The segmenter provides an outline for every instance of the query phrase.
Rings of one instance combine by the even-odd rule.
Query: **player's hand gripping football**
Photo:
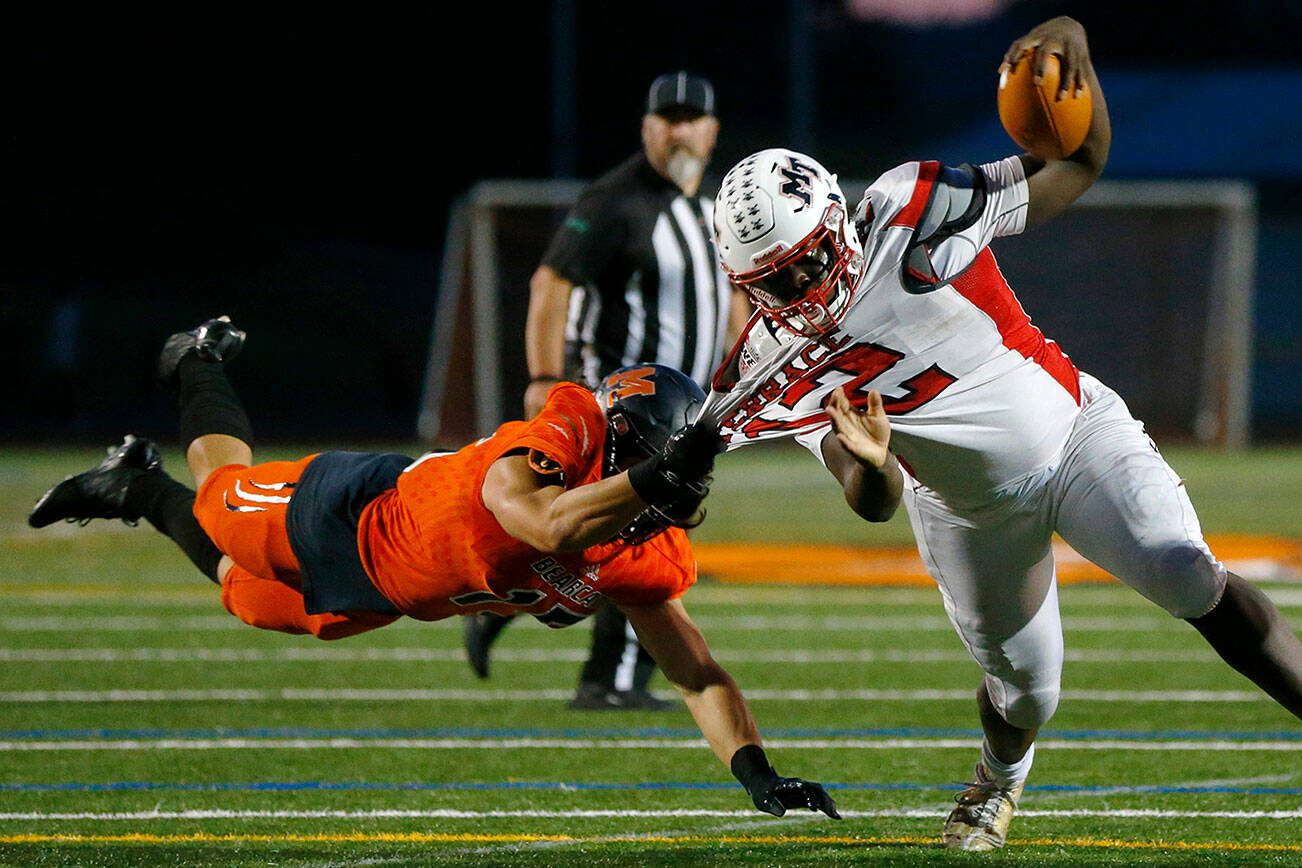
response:
[[[1005,54],[999,70],[1001,74],[1014,69],[1025,52],[1033,51],[1032,59],[1035,84],[1041,83],[1050,54],[1060,57],[1058,100],[1080,92],[1086,81],[1085,70],[1090,61],[1086,34],[1081,24],[1067,16],[1059,16],[1038,25],[1026,34],[1013,42]]]
[[[847,397],[843,387],[838,387],[831,395],[826,407],[834,431],[840,444],[862,463],[880,470],[886,463],[889,457],[890,424],[883,407],[882,397],[877,390],[870,390],[864,408],[856,408]]]

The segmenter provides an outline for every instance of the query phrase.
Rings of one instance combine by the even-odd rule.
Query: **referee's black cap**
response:
[[[698,115],[715,115],[715,98],[713,86],[707,79],[684,71],[679,71],[658,76],[651,85],[647,96],[647,114],[660,114],[682,112],[693,112]]]

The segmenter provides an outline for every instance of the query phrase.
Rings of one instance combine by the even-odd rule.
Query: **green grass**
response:
[[[585,626],[556,632],[521,620],[502,636],[490,681],[477,681],[459,656],[459,623],[404,623],[335,644],[253,630],[224,615],[213,587],[152,530],[105,522],[32,531],[22,523],[31,502],[49,483],[96,461],[86,449],[7,450],[0,460],[0,695],[0,865],[341,865],[526,864],[971,865],[978,859],[945,852],[934,842],[955,782],[972,772],[978,735],[972,700],[980,673],[947,625],[935,590],[698,585],[685,600],[717,655],[747,692],[778,771],[826,781],[847,817],[841,822],[801,814],[779,819],[756,813],[728,773],[696,739],[687,712],[572,712],[564,706],[591,634]],[[1067,652],[1062,707],[1046,730],[1009,849],[983,862],[1001,865],[1298,865],[1296,840],[1302,789],[1298,722],[1218,661],[1191,629],[1117,585],[1073,585],[1061,590]],[[911,538],[903,519],[867,527],[846,510],[830,477],[803,451],[780,447],[743,450],[721,458],[703,541],[773,539],[903,545]],[[1168,449],[1168,460],[1186,477],[1206,530],[1302,537],[1302,453],[1275,451],[1233,456]],[[191,699],[59,702],[49,691],[86,692],[207,690]],[[302,690],[458,691],[435,699],[303,698]],[[1265,585],[1295,625],[1302,622],[1298,585]],[[1105,749],[1083,749],[1101,730],[1121,742]],[[251,691],[243,698],[216,698],[211,691]]]
[[[902,508],[890,522],[872,526],[861,521],[844,505],[838,484],[805,449],[783,442],[744,448],[719,458],[707,520],[696,534],[703,542],[754,539],[870,545],[911,545],[913,540]],[[1273,448],[1231,453],[1183,447],[1165,447],[1162,454],[1184,480],[1206,532],[1272,534],[1302,539],[1302,449]]]

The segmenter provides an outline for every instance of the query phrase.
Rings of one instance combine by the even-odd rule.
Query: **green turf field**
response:
[[[4,450],[0,467],[0,865],[351,865],[976,864],[982,857],[944,852],[935,840],[957,782],[970,774],[980,745],[972,696],[980,675],[946,622],[934,589],[698,585],[685,600],[717,655],[747,692],[777,770],[826,782],[846,817],[760,815],[702,742],[686,712],[574,712],[565,708],[590,636],[587,626],[555,631],[521,620],[503,636],[489,681],[476,680],[461,657],[459,623],[404,623],[335,644],[253,630],[222,612],[215,589],[153,530],[106,522],[33,531],[24,526],[25,510],[48,484],[99,459],[92,449]],[[1302,727],[1216,659],[1194,632],[1121,586],[1069,585],[1061,591],[1067,651],[1062,705],[1045,733],[1007,850],[983,861],[1003,865],[1302,865]],[[825,472],[800,450],[756,448],[722,457],[702,540],[781,540],[902,544],[910,539],[903,518],[868,528],[850,515]],[[1273,534],[1302,540],[1302,453],[1279,450],[1232,456],[1168,449],[1168,459],[1186,479],[1207,531]],[[1295,626],[1302,625],[1302,584],[1264,584]]]

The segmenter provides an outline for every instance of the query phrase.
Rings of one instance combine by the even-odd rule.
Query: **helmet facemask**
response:
[[[862,258],[855,249],[843,242],[845,215],[840,205],[829,205],[821,225],[798,245],[758,268],[746,273],[729,275],[732,283],[745,291],[764,314],[788,330],[801,336],[815,338],[835,330],[852,300],[862,264]]]
[[[606,416],[607,426],[603,471],[603,477],[614,476],[657,454],[677,431],[692,422],[705,400],[705,394],[696,383],[676,369],[656,364],[623,367],[611,373],[596,390],[596,397]],[[618,534],[617,538],[632,545],[644,542],[676,524],[682,526],[691,516],[679,517],[671,506],[663,510],[649,506]]]
[[[864,260],[858,238],[848,218],[844,197],[834,176],[811,157],[781,148],[763,150],[742,160],[726,174],[715,203],[714,232],[720,263],[734,285],[745,291],[762,313],[776,325],[799,336],[815,339],[835,331],[849,308],[863,270]]]

